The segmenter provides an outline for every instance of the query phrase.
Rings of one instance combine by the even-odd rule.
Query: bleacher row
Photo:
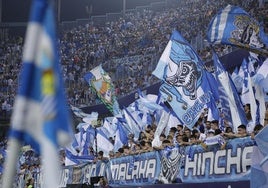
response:
[[[198,1],[167,1],[161,10],[155,9],[153,5],[132,10],[126,11],[125,17],[117,17],[111,20],[107,14],[101,25],[94,22],[82,23],[78,21],[66,30],[67,23],[62,23],[62,28],[60,36],[60,46],[62,69],[70,105],[71,104],[79,107],[84,106],[89,106],[100,102],[96,97],[95,93],[91,91],[83,78],[84,74],[96,66],[102,64],[105,70],[113,78],[117,97],[123,96],[136,89],[155,83],[158,80],[150,74],[154,68],[164,48],[173,29],[178,29],[186,39],[190,41],[204,61],[209,60],[211,54],[209,50],[206,46],[205,39],[206,29],[210,20],[215,12],[228,4],[241,5],[252,13],[256,13],[255,9],[260,10],[255,2],[250,0],[246,1],[234,0],[215,2],[213,1],[209,3],[204,0]],[[0,71],[0,96],[2,107],[1,116],[10,116],[18,83],[18,74],[20,70],[23,40],[22,38],[12,38],[12,39],[1,41],[0,48],[0,60],[1,64]],[[218,47],[219,56],[230,52],[230,47]],[[138,76],[132,77],[138,73]],[[121,79],[126,77],[129,79]]]
[[[62,68],[69,104],[80,107],[93,105],[100,102],[96,97],[96,95],[89,87],[83,79],[84,74],[101,63],[109,75],[113,78],[117,97],[124,96],[134,90],[148,86],[158,81],[150,72],[154,69],[161,53],[166,45],[170,34],[173,29],[178,29],[187,40],[189,40],[204,61],[211,60],[211,53],[204,43],[206,31],[208,24],[215,12],[228,4],[238,5],[244,8],[254,15],[258,12],[258,15],[266,15],[266,8],[259,8],[255,0],[227,0],[223,1],[191,0],[189,1],[166,1],[164,8],[153,10],[149,6],[142,9],[127,11],[124,18],[120,17],[114,20],[106,20],[109,15],[106,15],[105,24],[101,24],[95,25],[95,22],[83,23],[78,22],[79,26],[72,25],[60,33],[60,51]],[[1,41],[0,46],[0,87],[1,111],[1,116],[5,118],[10,116],[14,102],[17,87],[19,82],[18,75],[21,65],[21,60],[23,39],[19,38],[15,38],[7,41]],[[38,161],[38,159],[33,160],[26,156],[24,161],[20,161],[20,167],[31,174],[37,167],[40,163],[32,164],[28,164],[29,161]],[[230,52],[231,48],[226,46],[216,48],[220,56]],[[3,164],[6,146],[6,141],[4,139],[1,151],[2,153],[1,164]],[[266,18],[258,16],[262,21]]]

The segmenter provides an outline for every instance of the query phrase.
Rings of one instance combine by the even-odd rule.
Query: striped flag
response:
[[[236,46],[242,48],[244,48],[256,53],[268,55],[268,44],[266,39],[267,37],[259,23],[245,11],[239,7],[230,5],[227,5],[225,8],[218,12],[216,16],[211,20],[207,34],[208,41],[212,44],[224,44]]]
[[[16,99],[12,116],[11,127],[9,139],[8,154],[7,160],[5,164],[5,171],[3,181],[3,187],[7,188],[12,187],[12,183],[16,167],[18,151],[22,143],[30,144],[36,151],[40,151],[42,158],[42,163],[44,171],[44,187],[58,187],[59,174],[60,168],[58,152],[58,147],[67,145],[71,138],[72,131],[70,121],[64,90],[63,83],[60,71],[59,60],[57,49],[57,40],[53,4],[47,0],[34,0],[32,6],[30,18],[27,29],[23,55],[23,64],[20,76],[20,85]]]
[[[255,137],[256,145],[258,146],[254,146],[252,154],[252,156],[251,175],[250,187],[253,188],[263,188],[268,187],[268,146],[268,126],[265,126]]]
[[[238,126],[242,124],[246,125],[247,123],[246,117],[242,103],[239,95],[238,94],[234,84],[233,83],[231,77],[227,71],[225,69],[221,63],[215,51],[213,51],[213,58],[216,78],[218,82],[220,94],[220,101],[222,109],[222,113],[224,114],[224,117],[227,121],[232,122],[233,128],[233,129],[236,133],[237,129],[237,125]]]
[[[268,68],[268,58],[266,58],[266,59],[259,68],[253,78],[253,82],[263,88],[265,92],[268,92],[268,70],[267,72]]]

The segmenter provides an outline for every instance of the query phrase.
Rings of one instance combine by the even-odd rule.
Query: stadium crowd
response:
[[[240,0],[212,1],[203,0],[193,1],[178,1],[178,3],[174,8],[158,12],[155,12],[147,8],[142,11],[138,11],[128,12],[125,17],[113,22],[107,22],[105,26],[100,26],[90,23],[76,27],[70,30],[65,30],[61,32],[60,39],[60,54],[63,74],[69,103],[78,107],[93,105],[100,102],[97,98],[93,90],[90,89],[83,76],[97,65],[102,64],[103,68],[112,78],[117,97],[125,96],[138,88],[143,88],[152,84],[158,81],[151,73],[154,69],[160,56],[168,41],[169,36],[174,29],[178,29],[181,33],[189,42],[196,41],[203,43],[205,38],[206,32],[209,22],[216,12],[228,4],[239,5],[254,15],[258,15],[257,19],[263,22],[267,20],[267,10],[264,8],[259,8],[257,3],[253,0],[244,1]],[[21,63],[23,39],[19,37],[0,42],[0,60],[1,64],[0,71],[0,90],[1,108],[3,116],[10,115],[14,101],[19,79],[18,75],[21,67]],[[211,59],[210,49],[205,45],[195,47],[204,62]],[[217,50],[220,56],[230,52],[231,48],[227,46],[220,46]]]
[[[59,42],[60,44],[60,55],[63,73],[69,104],[79,107],[93,105],[100,102],[97,98],[95,93],[90,89],[83,76],[97,65],[102,64],[103,68],[112,77],[117,97],[124,96],[137,89],[146,87],[158,81],[151,73],[154,69],[160,56],[166,45],[173,29],[178,29],[185,38],[190,42],[195,40],[202,41],[205,39],[206,32],[209,22],[218,10],[224,7],[228,4],[237,5],[243,8],[251,14],[262,23],[264,23],[267,30],[268,22],[267,4],[265,7],[259,5],[256,0],[225,0],[221,1],[201,0],[188,0],[186,1],[178,1],[174,8],[158,12],[155,12],[147,8],[142,11],[138,11],[128,12],[125,17],[113,22],[107,22],[105,26],[100,26],[90,23],[76,27],[70,30],[61,31]],[[182,145],[201,144],[205,147],[204,140],[209,136],[217,134],[221,134],[225,140],[232,138],[252,135],[254,139],[254,134],[262,128],[261,125],[255,126],[256,130],[249,132],[247,130],[247,125],[239,127],[238,133],[234,133],[228,128],[220,129],[217,121],[213,122],[206,121],[206,116],[202,116],[192,131],[180,125],[173,126],[170,130],[168,135],[161,134],[161,139],[162,145],[158,148],[153,148],[151,143],[157,126],[153,124],[147,127],[145,131],[141,132],[139,140],[133,140],[133,135],[129,135],[129,144],[115,152],[111,151],[109,155],[110,158],[150,151],[157,149],[162,149],[167,146]],[[15,96],[19,81],[19,73],[21,66],[21,61],[23,46],[23,38],[14,38],[0,42],[0,86],[1,116],[6,117],[10,116],[14,102]],[[31,150],[22,151],[18,166],[18,174],[25,174],[17,177],[24,180],[33,178],[41,171],[39,157]],[[209,61],[211,57],[210,49],[205,45],[196,49],[198,53],[204,61]],[[0,145],[0,175],[2,171],[7,142],[6,138],[2,138]],[[230,52],[231,48],[228,46],[219,46],[217,50],[220,56]],[[95,160],[101,160],[106,159],[101,157],[102,153],[98,152]],[[64,152],[62,152],[62,161],[64,165]]]

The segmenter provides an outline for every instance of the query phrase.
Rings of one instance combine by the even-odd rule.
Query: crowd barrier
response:
[[[68,166],[63,169],[61,173],[61,188],[71,184],[75,185],[90,184],[91,177],[97,177],[102,176],[106,177],[109,183],[113,187],[146,186],[163,184],[180,183],[184,187],[194,187],[197,181],[199,184],[199,188],[206,185],[206,187],[212,186],[217,184],[222,185],[229,184],[230,186],[234,184],[246,185],[243,187],[249,187],[250,174],[251,158],[253,147],[255,144],[253,139],[252,141],[249,137],[228,140],[226,144],[225,149],[219,150],[218,147],[212,147],[206,148],[200,145],[191,145],[193,146],[167,148],[163,150],[149,152],[136,155],[130,155],[111,159],[108,161],[100,161],[96,163],[92,163],[74,166]]]

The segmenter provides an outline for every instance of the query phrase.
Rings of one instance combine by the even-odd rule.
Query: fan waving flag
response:
[[[208,41],[212,44],[220,44],[233,45],[238,47],[247,49],[255,53],[268,55],[268,44],[266,38],[267,37],[259,23],[253,18],[245,11],[239,7],[230,5],[228,5],[215,16],[210,23],[207,34]]]
[[[203,67],[203,63],[195,52],[185,39],[180,35],[178,31],[174,31],[158,63],[156,68],[153,72],[154,75],[163,81],[163,82],[159,89],[162,96],[170,105],[177,116],[183,123],[185,125],[191,129],[208,103],[216,101],[213,95],[213,90],[211,89],[211,85],[217,85],[213,76],[208,76],[209,72],[206,71]]]
[[[93,69],[88,73],[84,76],[85,79],[94,90],[96,91],[97,95],[106,106],[112,113],[113,115],[117,115],[120,114],[120,111],[118,102],[115,95],[114,87],[111,80],[110,76],[104,71],[101,65],[99,65]]]
[[[13,178],[15,173],[19,147],[24,143],[30,144],[35,150],[41,153],[44,176],[44,187],[58,187],[59,174],[60,168],[58,152],[59,147],[67,145],[71,138],[72,131],[70,121],[61,74],[60,72],[59,59],[57,51],[57,42],[53,4],[47,0],[34,0],[31,11],[30,20],[27,29],[23,55],[23,64],[20,76],[20,82],[12,116],[11,127],[9,139],[8,153],[3,180],[3,187],[7,188],[12,187]]]
[[[224,116],[223,118],[227,121],[232,123],[233,129],[236,133],[237,131],[237,127],[242,124],[246,125],[247,123],[246,117],[242,103],[234,84],[232,81],[231,77],[227,71],[225,69],[221,63],[214,49],[213,51],[213,58],[215,70],[216,80],[218,81],[219,89],[220,101],[222,108],[222,112]]]

